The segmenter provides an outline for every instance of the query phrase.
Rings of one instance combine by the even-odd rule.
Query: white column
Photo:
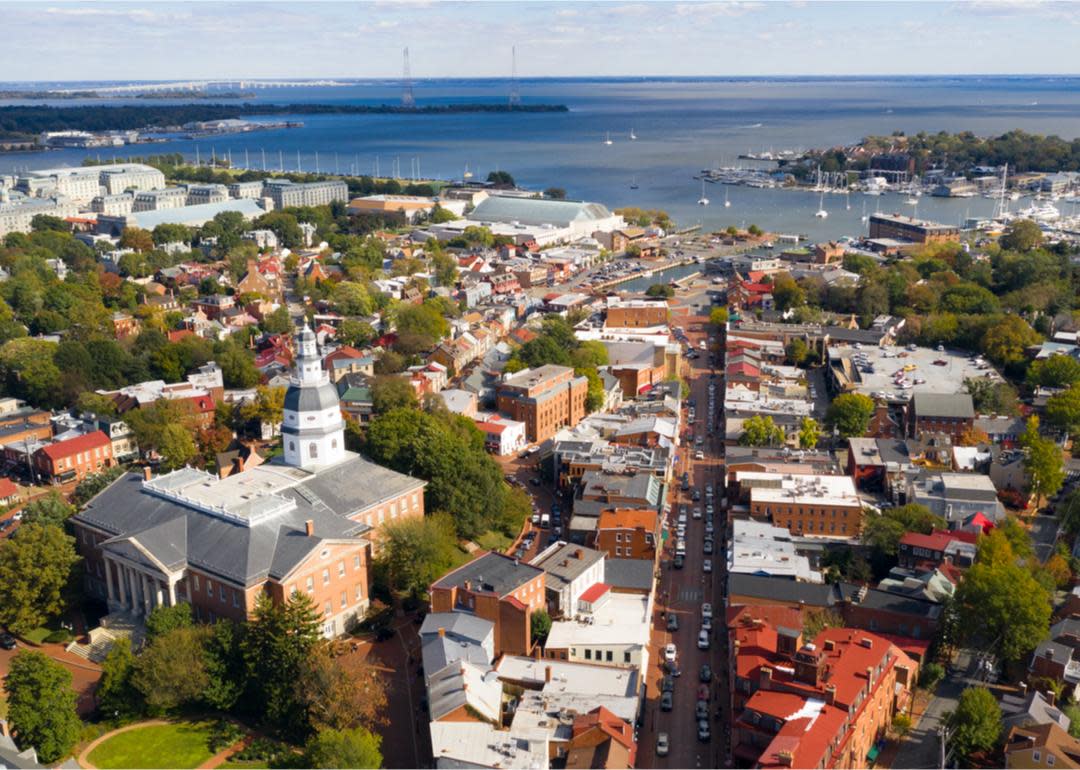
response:
[[[153,581],[154,589],[154,598],[157,606],[165,606],[164,589],[161,582],[155,578]]]
[[[141,580],[141,587],[144,611],[144,614],[149,615],[150,612],[153,606],[152,601],[152,596],[149,584],[149,577],[145,574],[140,572],[139,576]]]
[[[104,564],[108,598],[109,602],[111,603],[115,601],[115,595],[113,583],[113,575],[111,562],[108,558],[103,556],[103,564]]]
[[[177,587],[178,580],[174,579],[169,579],[168,584],[168,590],[167,594],[169,599],[170,606],[174,606],[178,604],[178,598],[176,589]]]

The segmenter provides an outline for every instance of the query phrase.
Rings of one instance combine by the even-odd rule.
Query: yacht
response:
[[[632,141],[637,139],[637,137],[635,133],[633,128],[630,129],[629,139]]]
[[[824,209],[823,202],[823,198],[824,192],[821,192],[819,199],[819,209],[814,213],[814,217],[823,219],[828,217],[828,212]]]
[[[605,145],[611,145],[614,143],[613,142],[610,137],[610,133],[608,131],[605,136],[605,138],[603,142]]]
[[[702,188],[701,197],[698,201],[698,205],[705,206],[709,205],[709,199],[705,196],[704,183],[704,179],[702,179]]]

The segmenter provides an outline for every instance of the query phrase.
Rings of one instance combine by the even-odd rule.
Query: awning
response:
[[[871,748],[866,756],[867,761],[872,762],[876,760],[880,753],[879,746],[875,744]]]

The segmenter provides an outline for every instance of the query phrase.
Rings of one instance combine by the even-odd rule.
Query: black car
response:
[[[0,634],[0,648],[7,650],[11,650],[15,649],[17,645],[16,638],[10,633],[5,632]]]
[[[699,681],[706,683],[710,682],[712,679],[712,672],[710,666],[707,664],[703,664],[701,668],[699,674]]]
[[[662,678],[661,688],[662,692],[670,692],[674,690],[675,683],[673,678],[669,673]]]
[[[682,554],[676,554],[674,558],[673,564],[676,569],[682,569],[684,565],[684,558]]]

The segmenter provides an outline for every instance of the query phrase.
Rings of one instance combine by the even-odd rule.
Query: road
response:
[[[901,744],[892,765],[895,768],[937,768],[941,766],[940,753],[941,747],[938,731],[945,715],[955,709],[962,691],[972,683],[980,683],[968,678],[973,661],[971,653],[965,649],[958,653],[955,666],[959,673],[946,677],[939,685],[932,700],[916,726],[912,730]]]
[[[663,558],[651,644],[644,725],[639,734],[638,766],[664,768],[723,767],[726,754],[727,729],[715,718],[721,695],[728,692],[723,646],[726,642],[722,594],[723,572],[726,561],[723,548],[724,512],[719,509],[720,491],[715,498],[717,505],[714,520],[716,546],[712,555],[704,554],[705,518],[693,519],[694,507],[705,508],[705,484],[722,485],[721,430],[706,434],[708,415],[708,386],[712,372],[706,355],[691,361],[688,380],[696,407],[695,422],[688,425],[683,437],[704,435],[703,460],[693,460],[694,449],[687,440],[680,448],[676,476],[689,472],[692,490],[697,489],[702,499],[694,502],[691,492],[683,493],[675,480],[670,494],[672,531]],[[689,316],[688,306],[709,305],[702,282],[688,292],[679,292],[672,313],[672,326],[683,326],[695,350],[707,336],[706,315]],[[675,680],[674,709],[670,713],[660,710],[662,648],[670,641],[677,645],[681,676]],[[713,673],[710,689],[710,713],[711,741],[698,741],[695,713],[701,665],[708,664]],[[686,560],[683,569],[673,569],[672,560],[675,536],[674,527],[681,505],[687,505],[688,515]],[[709,601],[715,609],[709,650],[698,650],[697,641],[702,619],[701,604]],[[656,736],[661,731],[669,734],[671,748],[668,757],[655,756]],[[666,622],[668,612],[679,617],[679,630],[668,633]],[[716,380],[717,415],[722,405],[721,383]],[[702,570],[705,559],[711,559],[714,569],[709,575]]]

